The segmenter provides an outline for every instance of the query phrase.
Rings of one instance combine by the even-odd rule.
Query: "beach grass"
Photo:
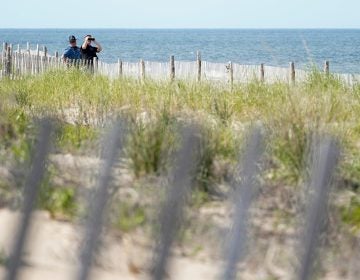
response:
[[[172,156],[179,146],[179,127],[190,124],[197,126],[200,143],[200,160],[196,180],[199,201],[209,201],[217,191],[216,186],[230,180],[240,154],[243,141],[249,129],[256,124],[261,126],[265,136],[265,149],[263,179],[272,184],[297,186],[307,178],[307,161],[312,141],[316,135],[330,135],[336,138],[342,149],[338,179],[342,187],[351,189],[358,198],[357,189],[360,183],[360,85],[349,86],[335,76],[313,71],[305,81],[294,85],[283,83],[265,84],[255,80],[247,84],[221,85],[213,83],[176,80],[172,82],[123,78],[114,80],[98,75],[92,76],[76,69],[65,71],[51,71],[42,75],[15,80],[0,80],[1,115],[0,120],[0,140],[2,144],[1,158],[3,162],[10,158],[19,164],[29,161],[34,135],[36,118],[49,117],[57,120],[55,151],[59,153],[69,153],[77,155],[98,155],[102,129],[119,117],[127,122],[129,128],[123,155],[126,159],[126,167],[138,179],[148,175],[160,176],[170,171]],[[59,201],[39,204],[44,208],[70,216],[74,214],[73,191],[65,185],[61,192],[47,185],[43,201],[54,199]],[[354,228],[359,224],[357,216],[351,219],[349,212],[358,215],[358,204],[354,203],[346,208],[342,208],[343,220]],[[143,220],[143,213],[138,212],[140,225]],[[118,212],[129,215],[123,208]],[[132,224],[120,226],[131,229]]]

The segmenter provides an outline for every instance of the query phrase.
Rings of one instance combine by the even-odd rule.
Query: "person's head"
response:
[[[69,44],[73,47],[77,46],[76,45],[76,37],[74,35],[70,35],[72,36],[69,36]]]
[[[92,37],[93,36],[89,34],[85,36],[84,35],[84,40],[87,45],[90,45],[92,41],[96,40]]]

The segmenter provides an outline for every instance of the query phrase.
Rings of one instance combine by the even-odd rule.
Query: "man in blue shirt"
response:
[[[62,57],[65,63],[68,59],[74,60],[75,59],[81,59],[81,54],[80,49],[76,44],[76,39],[74,35],[70,35],[72,36],[69,36],[69,41],[70,45],[66,48],[62,56]]]

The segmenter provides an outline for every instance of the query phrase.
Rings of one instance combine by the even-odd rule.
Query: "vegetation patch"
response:
[[[354,233],[358,233],[360,229],[360,197],[353,197],[350,202],[348,206],[344,207],[341,208],[341,216],[344,223],[350,226],[351,231]]]
[[[123,78],[113,79],[97,75],[90,76],[76,69],[65,71],[51,71],[42,75],[15,80],[6,79],[0,80],[0,165],[15,173],[15,186],[9,186],[0,179],[0,185],[4,193],[11,196],[12,190],[21,191],[25,167],[29,167],[31,154],[35,139],[37,120],[47,116],[56,121],[55,139],[52,153],[98,158],[101,135],[103,128],[119,118],[126,121],[127,133],[121,166],[137,180],[146,178],[166,176],[171,170],[174,156],[181,142],[179,128],[190,123],[196,127],[199,141],[199,163],[196,176],[196,189],[192,196],[192,205],[198,207],[217,196],[218,186],[227,186],[241,153],[242,144],[249,128],[260,123],[265,134],[265,162],[262,183],[271,178],[271,185],[281,187],[285,185],[296,187],[307,174],[307,161],[315,135],[331,135],[336,138],[342,149],[338,175],[341,187],[348,188],[356,198],[350,206],[344,206],[341,211],[344,224],[357,229],[360,174],[360,128],[358,123],[360,118],[360,84],[349,86],[335,75],[313,71],[305,82],[299,82],[294,85],[283,83],[266,84],[256,80],[250,83],[229,85],[212,83],[176,80],[172,82]],[[47,210],[54,216],[70,218],[77,214],[76,187],[70,184],[59,185],[50,174],[44,181],[40,192],[39,207]],[[146,221],[141,208],[125,204],[118,209],[120,228],[129,230]]]

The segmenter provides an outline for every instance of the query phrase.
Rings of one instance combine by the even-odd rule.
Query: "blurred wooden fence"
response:
[[[243,65],[231,62],[225,63],[215,63],[202,61],[200,52],[198,52],[195,61],[175,61],[174,56],[171,56],[168,62],[156,62],[140,60],[139,62],[126,62],[119,60],[115,63],[106,63],[96,59],[92,68],[92,72],[112,78],[125,77],[130,77],[142,79],[148,78],[158,80],[171,80],[176,79],[204,81],[220,81],[233,84],[234,82],[245,83],[255,80],[254,79],[268,83],[281,82],[293,83],[305,80],[310,72],[300,69],[295,69],[295,63],[289,62],[289,68],[268,66],[263,64],[259,65]],[[17,79],[27,75],[37,75],[53,69],[65,69],[70,66],[74,66],[86,69],[87,61],[77,60],[73,61],[69,60],[65,63],[57,52],[53,55],[49,55],[46,47],[40,49],[38,44],[35,50],[31,50],[29,44],[25,50],[20,49],[19,44],[16,49],[11,44],[3,43],[0,77],[8,77],[12,79]],[[348,84],[351,85],[360,81],[360,75],[346,74],[336,74],[336,76]],[[329,61],[324,62],[324,73],[330,73]]]
[[[263,148],[264,137],[261,128],[255,127],[250,132],[241,156],[238,161],[238,167],[232,181],[233,195],[229,196],[233,203],[233,218],[232,225],[229,229],[227,237],[224,237],[225,248],[223,272],[219,279],[238,279],[241,275],[238,264],[243,261],[247,254],[249,225],[251,220],[250,209],[258,192],[258,184],[257,180]],[[309,191],[305,199],[308,203],[304,226],[299,234],[300,239],[295,250],[298,259],[292,277],[287,279],[312,279],[314,266],[319,239],[323,229],[322,225],[327,215],[326,207],[328,203],[332,175],[336,167],[339,155],[339,148],[333,139],[329,137],[319,137],[314,143],[311,156],[312,162],[310,180],[308,184]],[[197,165],[198,138],[194,127],[187,127],[182,130],[182,144],[177,154],[174,167],[169,177],[169,191],[158,218],[160,226],[154,249],[154,257],[149,277],[156,280],[165,279],[168,265],[171,258],[171,250],[177,232],[183,221],[185,207],[192,191],[192,185]],[[112,168],[121,156],[124,136],[127,132],[122,123],[117,123],[109,129],[103,140],[102,163],[95,190],[95,194],[89,202],[87,221],[84,226],[84,242],[79,255],[80,265],[75,279],[84,280],[89,278],[92,264],[100,240],[110,193],[109,187],[112,177]],[[34,208],[40,185],[46,169],[46,159],[49,153],[52,139],[53,124],[47,120],[43,120],[40,125],[30,171],[25,182],[24,193],[23,215],[17,231],[14,235],[15,239],[13,250],[7,266],[7,280],[16,280],[22,267],[22,258],[26,242],[26,238],[32,221],[31,214]]]

